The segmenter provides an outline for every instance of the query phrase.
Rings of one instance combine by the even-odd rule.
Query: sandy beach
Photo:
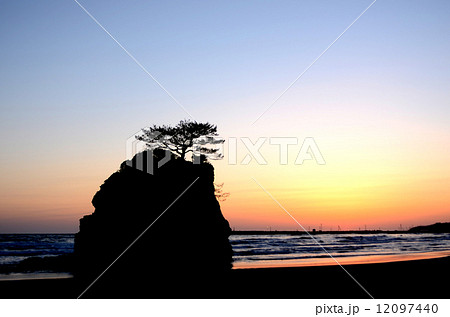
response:
[[[450,257],[439,257],[426,259],[365,264],[343,265],[348,274],[338,265],[322,266],[249,269],[235,270],[234,281],[238,281],[239,285],[245,285],[246,290],[242,287],[236,287],[236,297],[241,298],[368,298],[372,297],[377,298],[450,298],[450,291],[447,286],[450,281],[448,270],[450,266]],[[363,290],[349,275],[350,273],[366,290]]]
[[[345,270],[337,265],[234,269],[226,276],[221,279],[215,278],[205,283],[197,282],[194,276],[183,280],[158,276],[158,282],[153,277],[153,283],[148,283],[149,279],[140,279],[139,276],[131,275],[121,281],[107,282],[100,280],[81,298],[368,298],[372,297],[377,298],[450,298],[450,292],[447,286],[450,281],[448,270],[450,266],[450,256],[435,258],[408,260],[380,263],[358,264],[344,264]],[[0,281],[0,298],[77,298],[88,285],[71,278],[53,279]],[[349,275],[350,273],[361,285],[360,287]],[[163,279],[164,283],[157,283]]]

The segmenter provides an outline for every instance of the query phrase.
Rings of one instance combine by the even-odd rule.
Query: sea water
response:
[[[259,235],[231,235],[230,240],[234,253],[234,263],[238,265],[242,264],[251,265],[259,262],[278,261],[288,261],[292,263],[296,260],[310,260],[309,263],[313,263],[314,259],[327,258],[359,257],[399,255],[444,251],[450,251],[450,234],[434,234],[430,233],[416,234],[400,233],[402,234],[386,233],[370,234],[366,233],[358,234],[342,234],[316,234],[312,236],[306,234],[298,235],[277,234]]]
[[[332,257],[339,259],[346,257],[365,257],[381,255],[399,255],[443,251],[450,251],[450,234],[430,234],[387,233],[371,234],[367,233],[355,234],[316,234],[312,237],[306,234],[299,235],[281,234],[272,234],[245,235],[233,234],[229,238],[234,254],[233,259],[236,268],[243,265],[252,266],[264,262],[284,261],[289,264],[293,261],[312,260]],[[16,264],[29,257],[35,257],[54,256],[72,253],[74,245],[74,234],[0,234],[0,268],[3,266]],[[195,244],[191,247],[195,250]]]
[[[40,279],[68,278],[72,276],[69,272],[20,272],[13,266],[30,257],[49,257],[73,253],[74,239],[74,234],[0,234],[0,281],[5,280]]]
[[[0,234],[0,265],[9,264],[15,264],[29,257],[59,256],[58,255],[73,253],[74,239],[74,234]]]

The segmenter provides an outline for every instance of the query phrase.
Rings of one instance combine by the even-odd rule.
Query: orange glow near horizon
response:
[[[272,153],[265,153],[269,164],[261,166],[256,164],[227,166],[217,165],[216,170],[217,182],[225,182],[224,191],[231,191],[231,196],[222,205],[222,210],[235,229],[279,229],[302,230],[288,214],[260,188],[253,178],[259,183],[306,229],[318,229],[321,225],[324,230],[337,230],[339,226],[342,230],[365,229],[405,229],[412,226],[450,221],[450,169],[447,163],[448,149],[441,151],[439,155],[429,157],[430,150],[436,151],[437,145],[446,142],[446,134],[439,139],[434,138],[426,144],[419,137],[417,145],[405,141],[406,145],[393,147],[388,141],[386,145],[379,142],[375,148],[371,148],[372,144],[355,144],[351,142],[339,146],[328,143],[326,139],[317,139],[326,160],[326,165],[318,165],[313,161],[307,161],[302,165],[279,165],[276,150]],[[296,150],[289,158],[292,163],[295,159]],[[351,148],[351,152],[342,151]]]
[[[262,230],[303,230],[288,214],[259,187],[258,182],[306,229],[338,230],[378,229],[405,229],[411,226],[449,221],[450,199],[450,168],[447,163],[448,152],[441,152],[442,156],[426,157],[428,152],[422,147],[414,151],[413,146],[403,146],[401,152],[388,144],[384,149],[349,142],[338,146],[325,138],[316,138],[317,142],[326,160],[326,165],[319,165],[312,161],[305,161],[303,165],[292,164],[298,152],[298,147],[289,152],[289,164],[280,166],[278,148],[266,146],[261,151],[269,164],[260,166],[253,160],[247,165],[240,164],[247,152],[240,147],[237,164],[231,166],[226,159],[212,162],[215,167],[215,183],[224,183],[223,191],[232,194],[227,200],[221,203],[222,212],[229,222],[231,227],[237,230],[253,229]],[[77,232],[79,218],[94,211],[90,201],[105,179],[119,167],[122,158],[118,156],[105,163],[104,157],[90,158],[78,165],[65,159],[49,163],[45,174],[40,170],[31,170],[2,188],[2,232],[8,226],[12,226],[25,219],[30,225],[22,227],[24,232],[35,232],[38,225],[42,231],[61,232]],[[434,144],[426,144],[427,150],[435,150],[439,140],[433,139]],[[346,154],[345,148],[351,148],[351,152]]]

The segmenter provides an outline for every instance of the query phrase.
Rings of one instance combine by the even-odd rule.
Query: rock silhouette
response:
[[[421,226],[414,227],[408,230],[408,232],[415,233],[450,233],[450,224],[449,222],[445,223],[441,223],[439,222],[431,225]]]
[[[204,291],[217,289],[219,291],[223,278],[232,266],[232,249],[228,240],[231,230],[228,222],[222,215],[219,204],[215,196],[214,179],[214,167],[208,163],[196,164],[172,157],[166,164],[154,170],[152,174],[146,173],[149,154],[157,161],[165,154],[151,151],[138,154],[130,161],[122,163],[119,170],[111,175],[100,188],[93,198],[92,203],[95,208],[93,213],[80,219],[80,229],[75,238],[75,254],[77,261],[76,277],[87,283],[93,280],[108,269],[88,292],[95,297],[110,296],[110,292],[135,291],[140,286],[151,285],[144,293],[134,294],[135,297],[190,297],[184,293],[192,287],[192,282],[204,287]]]

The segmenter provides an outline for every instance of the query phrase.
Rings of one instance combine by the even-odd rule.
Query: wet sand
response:
[[[449,281],[450,256],[436,258],[365,264],[344,264],[344,269],[337,265],[290,267],[234,269],[224,277],[210,277],[204,282],[192,276],[182,280],[171,275],[163,276],[157,272],[135,273],[129,275],[122,280],[108,280],[107,274],[82,296],[85,298],[368,298],[372,297],[377,298],[450,298]],[[77,298],[89,284],[89,282],[80,282],[72,278],[60,279],[7,281],[0,281],[0,298]]]
[[[278,260],[258,261],[254,263],[244,262],[233,264],[234,269],[272,268],[293,267],[325,266],[338,265],[370,264],[416,260],[450,257],[450,251],[434,251],[436,252],[416,253],[405,254],[383,255],[354,256],[330,258],[332,257],[316,258],[306,258],[289,260]]]
[[[450,298],[450,290],[448,286],[450,282],[450,257],[437,258],[380,263],[344,265],[342,269],[339,265],[324,266],[264,268],[235,270],[234,280],[239,282],[239,285],[246,285],[246,290],[236,286],[236,298],[372,298],[426,298]]]

